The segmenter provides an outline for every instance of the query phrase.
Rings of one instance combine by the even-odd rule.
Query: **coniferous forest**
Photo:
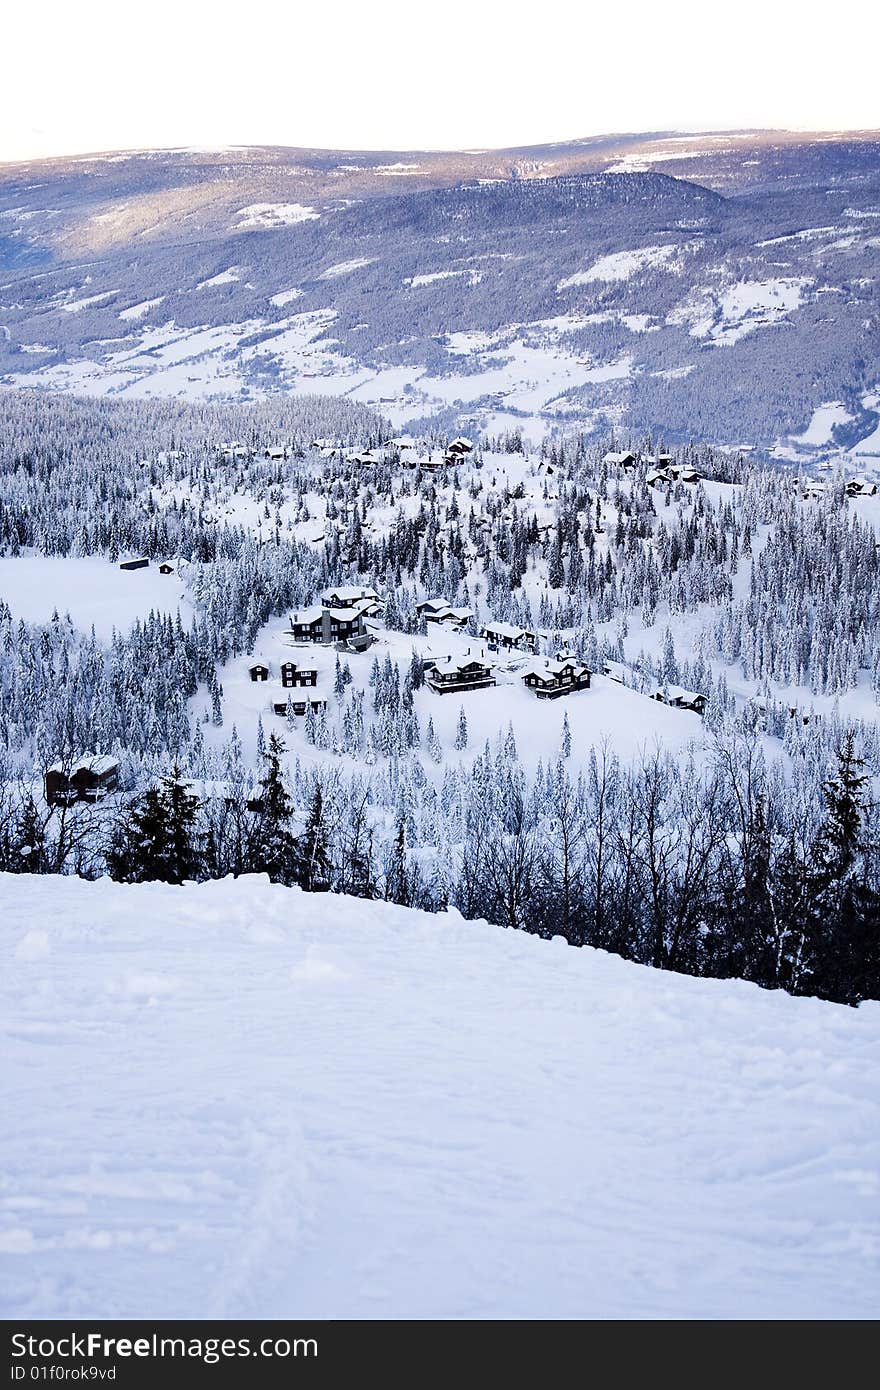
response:
[[[851,1004],[880,995],[880,873],[874,788],[880,754],[874,713],[880,691],[880,558],[871,513],[858,510],[840,474],[811,496],[794,471],[694,445],[673,455],[698,481],[650,477],[663,440],[562,437],[531,451],[518,432],[480,440],[471,458],[435,464],[443,439],[427,437],[414,463],[384,421],[360,406],[317,398],[227,407],[99,402],[12,392],[0,396],[0,545],[4,556],[172,558],[186,584],[192,616],[148,611],[106,639],[74,622],[60,592],[48,621],[26,622],[0,601],[0,869],[173,882],[261,872],[278,882],[461,913],[684,973],[729,977]],[[438,737],[426,684],[424,599],[439,594],[468,613],[464,639],[476,641],[489,618],[537,632],[539,657],[563,648],[642,695],[647,731],[636,757],[621,756],[613,737],[573,737],[567,713],[559,742],[531,761],[519,755],[525,737],[498,691],[496,734],[475,742],[464,697],[449,740]],[[373,585],[384,601],[372,653],[336,653],[332,700],[298,718],[289,697],[284,724],[240,729],[226,717],[223,672],[257,648],[266,625],[340,584]],[[119,789],[96,805],[47,806],[41,790],[44,770],[92,751],[119,759]],[[703,693],[708,703],[685,756],[651,733],[652,696],[682,685]],[[643,462],[621,466],[622,442]],[[383,633],[399,645],[382,653]]]

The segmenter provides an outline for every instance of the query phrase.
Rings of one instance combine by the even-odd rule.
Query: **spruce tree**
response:
[[[295,868],[295,842],[290,827],[293,805],[282,776],[281,759],[286,747],[280,737],[273,732],[269,737],[264,755],[265,769],[259,785],[259,823],[252,856],[254,870],[267,873],[273,882],[288,883],[294,882]]]
[[[327,891],[330,886],[330,863],[323,803],[323,795],[320,783],[316,783],[311,802],[304,832],[297,843],[297,882],[307,891]]]
[[[462,751],[468,746],[468,727],[467,720],[463,706],[461,706],[458,721],[456,737],[454,746],[457,751]]]

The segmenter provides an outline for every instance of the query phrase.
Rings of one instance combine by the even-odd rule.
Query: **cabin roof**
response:
[[[103,775],[119,767],[118,759],[109,755],[95,755],[83,755],[67,769],[61,760],[48,767],[48,772],[67,773],[71,776],[83,771],[87,771],[97,776]]]

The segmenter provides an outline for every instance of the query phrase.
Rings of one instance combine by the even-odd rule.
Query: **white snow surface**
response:
[[[177,574],[161,575],[156,561],[144,569],[125,571],[101,558],[45,556],[37,554],[0,558],[0,597],[8,604],[14,618],[33,623],[47,623],[56,609],[62,617],[68,612],[76,627],[87,633],[93,625],[99,640],[109,641],[114,630],[127,633],[137,618],[145,619],[151,611],[175,616],[179,610],[186,625],[192,621],[193,607]]]
[[[557,287],[558,291],[597,281],[611,282],[624,280],[648,268],[674,268],[668,264],[680,249],[675,245],[657,245],[631,250],[623,250],[603,256],[585,271],[576,273],[558,282]]]
[[[841,401],[824,403],[815,408],[808,426],[800,435],[791,437],[794,444],[817,447],[830,443],[834,426],[848,424],[853,418]]]
[[[295,225],[304,221],[319,219],[320,215],[313,207],[297,203],[254,203],[238,210],[239,222],[236,229],[267,229]]]
[[[0,1198],[0,1306],[5,1317],[672,1318],[869,1318],[877,1309],[880,1169],[880,1005],[849,1009],[733,983],[680,977],[486,924],[339,897],[309,896],[254,877],[181,888],[0,875],[4,1125]]]

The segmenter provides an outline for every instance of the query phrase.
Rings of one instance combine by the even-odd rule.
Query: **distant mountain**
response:
[[[488,429],[638,428],[809,457],[861,444],[870,465],[880,402],[880,133],[825,135],[736,131],[709,135],[616,136],[519,150],[438,154],[261,149],[119,153],[0,167],[0,383],[117,394],[246,397],[283,391],[345,394],[378,407],[398,425],[467,423]]]

